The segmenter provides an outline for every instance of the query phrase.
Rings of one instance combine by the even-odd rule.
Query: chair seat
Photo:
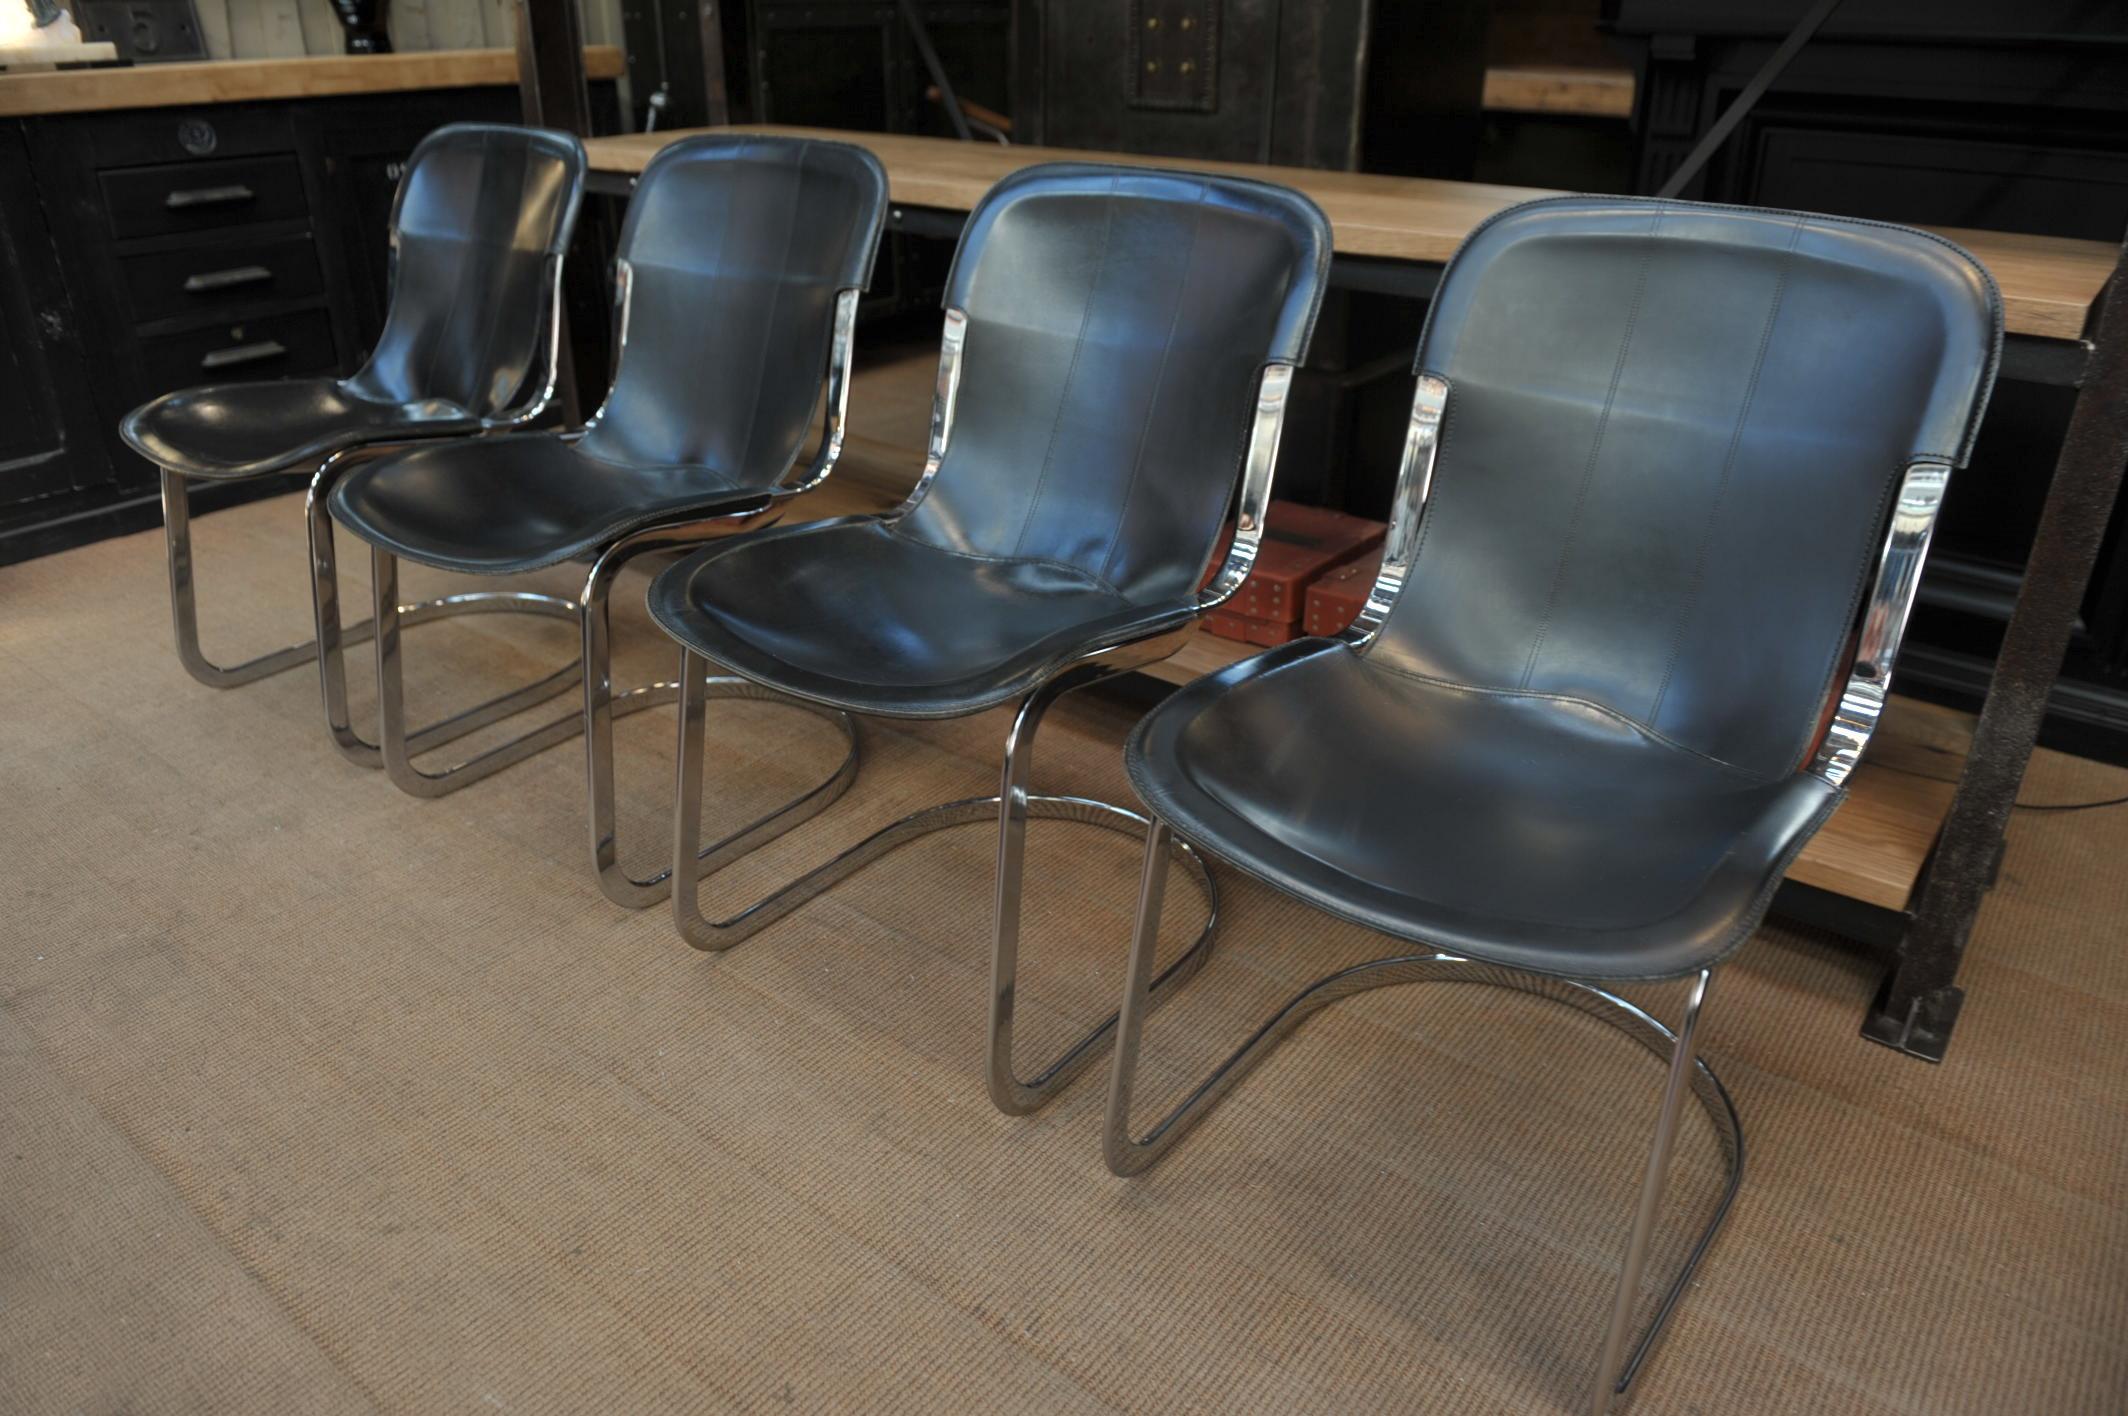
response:
[[[723,473],[697,466],[629,466],[603,460],[586,451],[587,442],[569,442],[554,434],[517,434],[410,449],[359,467],[338,481],[329,502],[333,518],[362,540],[409,560],[448,570],[479,574],[515,574],[597,553],[628,532],[660,523],[759,507],[768,500],[765,490],[736,488]]]
[[[1141,721],[1128,743],[1125,766],[1140,797],[1183,836],[1313,906],[1385,933],[1477,960],[1571,978],[1657,978],[1689,973],[1716,962],[1750,935],[1794,855],[1844,795],[1815,775],[1756,776],[1674,745],[1607,711],[1561,697],[1477,690],[1413,677],[1378,665],[1342,642],[1316,639],[1291,643],[1193,682]]]
[[[167,394],[133,411],[121,423],[121,435],[130,446],[157,465],[197,478],[230,480],[292,470],[310,470],[338,451],[397,438],[428,437],[479,430],[479,419],[460,406],[439,400],[395,404],[361,397],[334,379],[298,379],[200,387]]]
[[[867,518],[815,523],[749,534],[697,552],[661,573],[650,590],[650,608],[661,625],[683,644],[758,683],[848,711],[913,718],[958,716],[1013,701],[1079,654],[1134,638],[1144,627],[1180,616],[1181,606],[1153,609],[1134,604],[1081,570],[1051,562],[969,556],[902,534],[886,522]]]

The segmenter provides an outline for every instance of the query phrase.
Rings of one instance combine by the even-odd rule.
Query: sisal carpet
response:
[[[1031,1119],[996,1115],[979,1085],[992,837],[972,827],[916,843],[725,956],[680,944],[663,908],[634,915],[605,903],[589,877],[574,743],[449,798],[418,802],[331,751],[306,671],[225,693],[194,685],[171,654],[159,537],[143,534],[0,572],[0,1411],[1403,1410],[1511,1412],[1579,1408],[1656,1098],[1660,1068],[1606,1028],[1543,1001],[1471,987],[1385,989],[1311,1021],[1159,1168],[1125,1183],[1098,1159],[1102,1071]],[[2114,1412],[2128,1390],[2128,810],[2023,814],[1963,974],[1970,996],[1948,1063],[1933,1068],[1858,1040],[1873,969],[1830,938],[1769,927],[1715,983],[1705,1045],[1743,1111],[1751,1163],[1735,1214],[1638,1387],[1639,1412]],[[1022,1074],[1114,1004],[1138,867],[1137,842],[1090,828],[1036,823],[1021,997]],[[1306,979],[1387,949],[1226,874],[1221,941],[1209,967],[1148,1029],[1147,1117]],[[727,906],[914,807],[993,790],[1002,720],[866,727],[864,775],[835,809],[716,880],[709,903]],[[280,498],[197,523],[207,649],[225,661],[308,633],[298,502]],[[465,704],[573,652],[567,626],[490,618],[409,632],[410,701],[418,717]],[[742,821],[832,766],[833,733],[787,708],[712,705],[711,798]],[[1081,696],[1051,717],[1037,786],[1129,800],[1117,759],[1128,703]],[[620,728],[624,854],[641,874],[663,857],[672,714],[656,709]],[[1689,1110],[1651,1293],[1712,1197],[1718,1166],[1705,1119]],[[2046,802],[2128,793],[2128,773],[2042,753],[2025,795]],[[667,675],[671,656],[633,608],[620,619],[622,682]],[[1195,892],[1170,889],[1169,948],[1195,929]],[[1677,988],[1632,990],[1670,1018]],[[446,582],[409,567],[410,596]],[[368,709],[366,648],[350,675]]]

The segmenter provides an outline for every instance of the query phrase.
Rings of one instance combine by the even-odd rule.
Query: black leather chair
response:
[[[699,551],[658,576],[650,594],[652,614],[684,647],[673,909],[681,933],[699,948],[726,949],[906,839],[942,827],[996,817],[1000,827],[987,1077],[991,1098],[1008,1113],[1036,1108],[1105,1047],[1114,1019],[1093,1030],[1029,1083],[1014,1076],[1011,1045],[1024,833],[1029,815],[1056,816],[1138,833],[1145,819],[1106,803],[1030,794],[1031,741],[1046,710],[1064,692],[1173,654],[1203,612],[1237,588],[1256,552],[1291,372],[1304,356],[1325,281],[1331,240],[1323,215],[1301,195],[1250,181],[1075,164],[1031,167],[998,183],[971,214],[947,285],[945,329],[928,457],[919,484],[895,513],[758,532]],[[844,712],[941,719],[1013,704],[1000,796],[948,804],[905,819],[727,921],[703,917],[692,870],[700,821],[705,658],[763,686]],[[1212,586],[1199,589],[1239,475],[1238,535]],[[1211,923],[1161,982],[1172,988],[1203,960]]]
[[[1742,1170],[1735,1110],[1696,1050],[1696,1026],[1712,973],[1752,933],[1794,856],[1835,809],[1877,717],[1948,471],[1965,460],[1995,373],[2002,319],[1993,282],[1965,252],[1929,234],[1862,221],[1625,198],[1561,198],[1516,207],[1480,227],[1449,266],[1430,315],[1385,560],[1363,615],[1347,634],[1285,644],[1188,685],[1140,722],[1126,749],[1130,778],[1153,817],[1108,1109],[1105,1156],[1119,1175],[1149,1166],[1281,1038],[1327,1002],[1376,985],[1432,980],[1498,983],[1559,1000],[1616,1025],[1669,1061],[1669,1074],[1590,1407],[1602,1413],[1627,1386],[1726,1213]],[[1320,909],[1420,947],[1313,983],[1141,1140],[1131,1134],[1131,1101],[1171,834]],[[1627,1345],[1683,1092],[1705,1105],[1732,1168],[1719,1208],[1637,1346]],[[1590,980],[1693,978],[1676,1034]]]
[[[617,861],[611,738],[613,716],[673,700],[676,684],[652,684],[618,697],[611,691],[609,597],[613,581],[631,558],[756,526],[828,476],[842,445],[857,302],[868,281],[887,208],[887,176],[868,151],[845,144],[779,137],[707,135],[670,144],[645,168],[625,221],[617,264],[617,364],[609,396],[581,434],[527,434],[413,449],[368,464],[339,481],[331,496],[332,517],[372,547],[382,755],[393,782],[416,796],[441,796],[585,731],[593,858],[604,892],[619,903],[640,907],[664,898],[666,872],[635,881]],[[580,601],[585,693],[583,709],[439,772],[416,767],[406,731],[396,583],[399,558],[464,573],[509,576],[584,557],[594,560]],[[830,714],[850,737],[850,753],[837,773],[805,797],[712,847],[715,860],[731,859],[830,803],[855,773],[855,733],[845,716]],[[797,462],[824,391],[824,435],[809,465]],[[760,696],[754,686],[726,679],[716,687],[725,695]]]
[[[431,132],[411,154],[393,206],[390,305],[384,329],[364,366],[353,376],[203,386],[160,397],[127,415],[120,432],[129,445],[161,468],[173,617],[179,657],[193,677],[212,687],[235,687],[319,658],[326,660],[327,717],[344,752],[362,765],[379,766],[377,748],[349,732],[338,647],[372,633],[369,621],[339,634],[325,656],[314,640],[224,668],[209,661],[200,647],[189,526],[188,481],[245,479],[314,468],[308,522],[312,538],[324,524],[330,549],[323,497],[346,467],[378,447],[420,439],[457,438],[516,427],[539,415],[554,392],[559,334],[560,269],[581,199],[587,161],[579,141],[564,132],[460,123]],[[574,681],[574,667],[415,735],[428,748],[550,697]],[[404,608],[408,623],[477,611],[572,612],[552,597],[512,594],[463,596]],[[202,370],[238,367],[223,356],[210,356]],[[282,352],[269,341],[251,348],[263,359]]]

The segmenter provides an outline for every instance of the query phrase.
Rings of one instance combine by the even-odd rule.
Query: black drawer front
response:
[[[315,244],[308,236],[266,241],[217,242],[211,245],[125,257],[119,261],[129,315],[137,323],[224,310],[252,304],[317,296],[323,285]]]
[[[325,308],[313,308],[156,337],[142,341],[143,367],[150,386],[142,391],[143,399],[179,389],[202,385],[333,373],[336,365],[329,313]]]
[[[241,224],[303,218],[307,213],[300,169],[293,155],[165,165],[105,172],[101,178],[113,236],[122,239],[199,231]]]

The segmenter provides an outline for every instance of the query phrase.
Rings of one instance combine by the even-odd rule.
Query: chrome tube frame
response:
[[[1875,578],[1864,610],[1854,658],[1831,723],[1809,769],[1833,785],[1843,785],[1860,760],[1881,717],[1889,692],[1893,665],[1919,586],[1921,573],[1951,471],[1945,462],[1924,461],[1911,464],[1905,471],[1879,557]]]
[[[1364,607],[1340,638],[1357,647],[1365,646],[1378,634],[1402,590],[1419,550],[1421,525],[1428,504],[1450,385],[1438,375],[1424,373],[1418,380],[1400,462],[1390,525],[1385,537],[1383,561]]]
[[[999,794],[938,805],[902,818],[722,920],[711,920],[700,910],[698,877],[684,869],[684,862],[706,855],[700,848],[705,696],[696,686],[708,660],[683,647],[671,898],[676,929],[696,949],[729,950],[909,840],[939,830],[996,818],[999,826],[985,1075],[992,1103],[1007,1114],[1026,1114],[1043,1106],[1098,1057],[1119,1024],[1116,1014],[1089,1030],[1030,1079],[1019,1078],[1013,1063],[1014,1016],[1022,915],[1026,826],[1029,819],[1063,819],[1132,833],[1152,827],[1147,816],[1092,799],[1035,795],[1030,787],[1034,737],[1050,706],[1066,692],[1167,659],[1189,641],[1196,615],[1226,600],[1246,577],[1259,547],[1293,369],[1277,362],[1263,369],[1242,467],[1235,537],[1217,576],[1186,612],[1139,628],[1135,639],[1100,647],[1060,667],[1021,701],[1005,742]],[[920,479],[887,521],[906,515],[922,502],[946,457],[955,415],[967,327],[964,311],[946,309],[926,459]],[[1179,842],[1172,853],[1196,882],[1206,901],[1207,920],[1192,944],[1147,987],[1154,1006],[1194,975],[1208,956],[1217,924],[1217,888],[1199,852]]]
[[[705,746],[704,657],[683,648],[674,829],[672,906],[677,930],[696,949],[721,953],[761,931],[903,844],[941,829],[996,821],[999,835],[995,884],[985,1079],[992,1102],[1007,1115],[1027,1114],[1046,1104],[1101,1054],[1119,1021],[1113,1014],[1070,1044],[1030,1079],[1021,1080],[1013,1064],[1014,1011],[1021,932],[1026,827],[1031,818],[1067,820],[1136,835],[1150,825],[1146,817],[1110,803],[1086,798],[1039,795],[1029,789],[1034,739],[1047,710],[1064,694],[1165,657],[1179,647],[1180,634],[1168,634],[1152,644],[1095,656],[1057,674],[1022,700],[1006,739],[1000,794],[933,806],[900,819],[720,921],[711,921],[700,908],[699,878],[683,864],[699,856]],[[1195,939],[1150,986],[1154,1006],[1194,975],[1208,957],[1217,924],[1217,887],[1199,854],[1184,845],[1174,852],[1205,898],[1207,919]]]
[[[838,291],[825,380],[825,407],[821,441],[803,476],[726,511],[639,528],[606,545],[594,562],[579,601],[524,594],[506,596],[515,606],[578,620],[582,651],[576,663],[523,690],[459,716],[479,719],[452,733],[453,738],[521,711],[570,686],[580,665],[584,692],[583,707],[438,771],[424,770],[412,760],[426,749],[420,736],[405,732],[404,673],[397,629],[417,621],[387,604],[396,604],[397,556],[372,546],[380,719],[379,753],[393,783],[414,796],[438,797],[460,789],[583,733],[586,743],[587,814],[592,865],[606,898],[628,908],[642,908],[661,902],[669,889],[670,869],[638,880],[619,861],[613,744],[614,719],[676,701],[677,682],[656,682],[615,694],[612,681],[610,593],[623,568],[641,554],[686,548],[764,526],[777,519],[785,502],[820,485],[831,473],[844,443],[859,293],[852,288]],[[768,692],[739,678],[718,678],[711,687],[712,696],[762,699],[803,708],[838,726],[848,749],[834,772],[798,798],[702,849],[702,868],[716,869],[805,821],[836,800],[854,778],[859,757],[855,726],[848,715]],[[332,530],[318,497],[314,525],[318,593],[322,606],[335,599],[331,559]],[[344,685],[327,684],[328,706],[339,705],[334,734],[346,750]],[[631,284],[623,264],[617,323],[624,357]],[[603,410],[586,423],[586,432],[596,426]]]
[[[1132,1132],[1131,1109],[1147,1014],[1155,1003],[1151,975],[1169,859],[1177,840],[1168,824],[1156,818],[1149,833],[1105,1116],[1103,1147],[1106,1164],[1117,1176],[1136,1176],[1157,1162],[1278,1044],[1313,1015],[1337,1000],[1379,987],[1428,982],[1482,984],[1516,990],[1560,1003],[1615,1027],[1668,1064],[1668,1078],[1619,1281],[1614,1293],[1591,1410],[1601,1416],[1633,1381],[1727,1217],[1742,1181],[1744,1140],[1734,1105],[1714,1072],[1696,1053],[1697,1024],[1713,970],[1698,973],[1676,1033],[1630,1002],[1589,983],[1516,970],[1442,952],[1389,957],[1358,964],[1315,981],[1289,999],[1140,1138]],[[1666,1180],[1683,1096],[1688,1088],[1706,1110],[1727,1163],[1727,1177],[1714,1211],[1637,1342],[1628,1349],[1646,1255]]]
[[[1196,608],[1200,613],[1218,607],[1236,593],[1251,571],[1263,536],[1272,483],[1294,369],[1289,363],[1266,364],[1259,378],[1250,435],[1244,455],[1236,512],[1235,534],[1219,570],[1199,596]]]

